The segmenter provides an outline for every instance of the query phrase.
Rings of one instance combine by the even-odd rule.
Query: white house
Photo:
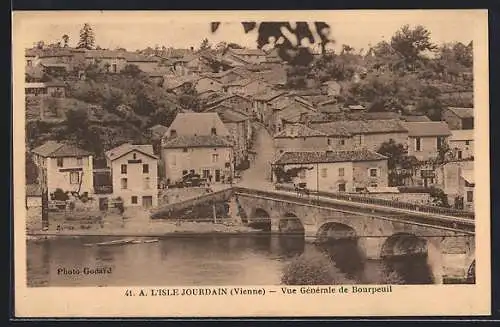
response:
[[[169,128],[162,141],[162,158],[165,169],[165,178],[172,183],[178,181],[184,175],[191,173],[199,174],[204,178],[213,182],[222,182],[233,175],[233,169],[235,161],[233,153],[233,140],[228,130],[217,113],[179,113]]]
[[[53,141],[49,141],[44,144],[32,150],[33,159],[39,170],[39,178],[42,188],[46,187],[49,194],[54,192],[58,188],[65,192],[67,191],[82,194],[86,192],[90,194],[94,193],[93,176],[93,157],[90,152],[84,150],[68,144],[60,143]]]
[[[451,134],[447,123],[443,121],[433,121],[431,122],[405,122],[404,125],[408,132],[408,155],[412,155],[421,160],[426,160],[437,157],[440,149],[448,142],[448,139]]]
[[[280,182],[277,173],[279,171],[291,175],[293,184],[303,184],[308,189],[315,191],[338,192],[357,192],[365,190],[368,187],[386,187],[388,182],[387,157],[369,150],[355,150],[353,151],[296,151],[284,152],[273,164],[274,180]]]
[[[126,143],[106,152],[106,157],[107,165],[111,168],[113,192],[114,196],[121,197],[125,206],[141,206],[145,208],[154,207],[158,205],[158,157],[154,155],[153,149],[152,145],[135,145]]]
[[[448,141],[450,149],[454,153],[454,157],[459,160],[466,159],[474,157],[474,130],[470,129],[468,130],[452,130],[451,135]]]

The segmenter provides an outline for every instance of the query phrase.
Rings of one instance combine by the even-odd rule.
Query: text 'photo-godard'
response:
[[[421,14],[401,16],[379,13],[359,19],[284,22],[272,21],[224,21],[223,17],[199,22],[176,20],[155,23],[126,21],[54,20],[37,24],[23,40],[24,56],[25,135],[26,279],[28,287],[130,286],[321,285],[361,285],[475,284],[475,114],[473,65],[474,35],[461,20],[438,21]]]

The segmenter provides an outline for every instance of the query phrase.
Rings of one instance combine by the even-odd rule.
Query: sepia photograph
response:
[[[395,291],[396,287],[415,286],[447,291],[460,286],[472,291],[477,288],[476,260],[482,252],[483,284],[489,287],[489,192],[487,11],[445,10],[369,11],[357,10],[302,13],[256,12],[220,12],[126,12],[14,12],[14,116],[16,213],[15,222],[16,250],[16,286],[27,292],[85,289],[90,295],[93,287],[114,288],[123,300],[130,296],[219,296],[219,305],[229,305],[235,296],[297,295],[297,301],[313,295],[317,297],[349,290],[352,302]]]

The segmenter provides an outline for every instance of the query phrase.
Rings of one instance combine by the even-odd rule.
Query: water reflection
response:
[[[401,257],[384,260],[365,260],[355,240],[341,240],[317,246],[305,242],[303,235],[289,235],[281,236],[264,233],[260,235],[218,235],[208,235],[196,237],[170,237],[161,239],[155,243],[135,244],[112,246],[85,246],[85,244],[108,241],[114,238],[96,237],[86,237],[78,239],[62,238],[40,242],[28,241],[27,247],[28,279],[28,286],[71,286],[180,285],[275,285],[280,283],[282,271],[286,264],[295,257],[307,252],[320,250],[328,254],[335,266],[351,280],[355,283],[376,283],[399,282],[409,284],[432,284],[432,275],[424,256]],[[72,268],[95,267],[97,266],[112,267],[114,273],[107,275],[72,277],[58,274],[57,269],[61,267]]]

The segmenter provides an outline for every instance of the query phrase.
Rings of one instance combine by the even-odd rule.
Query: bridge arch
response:
[[[476,277],[476,263],[475,258],[468,267],[467,272],[466,278],[469,283],[475,283]]]
[[[271,218],[269,213],[264,209],[260,208],[256,208],[252,213],[251,217],[249,220],[249,226],[258,229],[269,231],[271,230]]]
[[[317,240],[321,242],[325,242],[331,240],[336,240],[355,239],[357,238],[357,234],[354,228],[348,225],[340,223],[334,222],[327,222],[320,226],[317,233]]]
[[[426,239],[422,238],[410,233],[396,233],[388,238],[382,245],[381,253],[380,257],[385,258],[396,257],[408,255],[418,255],[416,254],[427,255],[428,253],[428,243]]]
[[[305,231],[304,227],[300,219],[296,214],[291,212],[287,212],[284,216],[280,218],[279,223],[279,231],[283,233],[304,233]]]

